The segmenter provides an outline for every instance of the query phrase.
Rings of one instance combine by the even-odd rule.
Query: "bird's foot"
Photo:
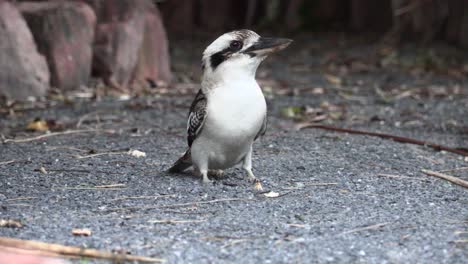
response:
[[[222,170],[210,170],[208,171],[208,175],[209,175],[216,178],[220,178],[224,176],[224,171]]]
[[[254,189],[258,191],[263,191],[263,188],[261,183],[260,180],[256,179],[253,180],[254,184]]]
[[[206,185],[213,183],[213,181],[209,179],[207,173],[202,173],[203,176],[202,181],[203,184]]]

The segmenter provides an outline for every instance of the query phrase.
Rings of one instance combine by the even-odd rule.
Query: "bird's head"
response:
[[[227,75],[230,76],[245,75],[249,77],[254,77],[258,65],[270,54],[285,48],[293,41],[289,39],[277,38],[269,38],[261,37],[253,31],[244,29],[226,33],[219,37],[206,48],[203,54],[202,65],[204,72],[204,78],[208,77],[215,78],[222,78]]]

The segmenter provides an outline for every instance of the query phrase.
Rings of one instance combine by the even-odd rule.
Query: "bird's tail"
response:
[[[167,172],[172,173],[177,173],[182,172],[189,168],[191,166],[192,166],[191,156],[190,149],[186,151],[184,155],[175,162],[167,171]]]

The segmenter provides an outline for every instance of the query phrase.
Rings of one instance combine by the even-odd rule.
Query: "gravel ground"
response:
[[[270,125],[267,135],[255,144],[254,171],[263,184],[264,192],[255,191],[240,168],[230,169],[212,185],[202,185],[199,178],[190,174],[168,175],[164,171],[185,149],[185,118],[192,96],[157,95],[122,101],[106,98],[99,102],[84,100],[66,103],[60,102],[48,107],[0,116],[0,133],[6,138],[25,138],[41,134],[24,131],[26,124],[36,117],[55,120],[70,129],[98,129],[90,132],[55,136],[23,143],[6,142],[0,145],[0,219],[16,219],[25,225],[21,228],[0,228],[0,236],[44,241],[107,250],[122,250],[141,255],[163,258],[172,263],[467,263],[468,197],[466,189],[443,180],[424,175],[420,169],[453,170],[446,173],[468,180],[468,160],[456,154],[435,151],[425,147],[399,143],[379,138],[312,129],[296,130],[294,121],[280,114],[290,107],[318,107],[325,102],[345,108],[344,115],[336,120],[328,119],[322,121],[337,126],[383,132],[437,142],[452,147],[468,147],[468,103],[466,78],[456,79],[434,74],[422,80],[401,72],[375,71],[346,75],[346,83],[337,85],[336,80],[326,81],[321,70],[315,68],[316,62],[312,61],[306,75],[313,87],[325,89],[316,93],[276,93],[292,86],[291,82],[278,88],[273,84],[273,92],[268,94]],[[376,83],[383,87],[414,86],[430,89],[430,83],[459,89],[436,97],[418,94],[389,101],[370,88]],[[306,74],[298,70],[286,77],[280,73],[283,56],[266,63],[259,75],[263,83],[270,79],[285,82],[289,77],[299,81]],[[89,228],[93,234],[88,237],[72,236],[73,228]],[[291,60],[288,65],[296,65],[294,60],[304,59],[299,44],[296,50],[290,51]],[[146,153],[146,157],[135,157],[125,153],[132,148]],[[275,192],[279,197],[266,197],[265,192]],[[112,189],[95,187],[116,184]],[[348,97],[342,91],[356,91]]]

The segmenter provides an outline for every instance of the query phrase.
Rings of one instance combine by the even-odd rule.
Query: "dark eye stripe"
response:
[[[221,51],[213,54],[210,58],[210,64],[213,70],[214,70],[223,62],[229,57],[229,55],[242,49],[243,45],[244,44],[240,41],[234,40],[230,42],[229,47],[228,47]]]
[[[218,52],[212,55],[211,55],[210,59],[210,63],[213,71],[215,70],[217,66],[219,66],[222,62],[226,60],[226,53],[225,55],[224,51],[220,51],[222,52]]]

